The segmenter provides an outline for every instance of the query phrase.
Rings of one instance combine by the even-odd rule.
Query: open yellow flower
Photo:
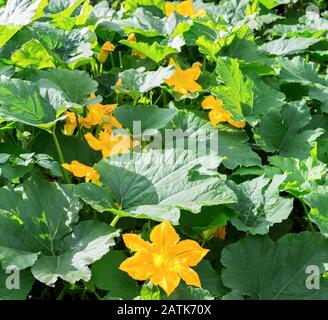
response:
[[[164,79],[165,83],[171,86],[174,86],[174,90],[182,94],[186,94],[190,91],[192,93],[202,89],[202,88],[196,81],[199,77],[201,73],[201,69],[202,65],[198,62],[193,64],[191,68],[184,70],[178,67],[172,58],[170,58],[169,65],[174,65],[176,69],[175,73],[168,79]]]
[[[99,53],[98,58],[99,62],[104,63],[106,62],[108,58],[109,52],[111,52],[115,50],[115,46],[109,41],[106,41],[101,48],[101,49]]]
[[[168,17],[169,16],[174,12],[176,12],[180,14],[181,15],[189,17],[202,17],[206,15],[206,10],[202,9],[196,12],[193,4],[191,0],[187,0],[179,3],[165,2],[165,13]]]
[[[90,147],[95,150],[101,151],[104,158],[112,156],[116,154],[121,154],[129,152],[131,148],[133,148],[136,144],[136,142],[133,142],[129,135],[119,134],[113,135],[110,130],[104,130],[99,133],[98,140],[94,135],[90,133],[85,134],[85,138]]]
[[[244,121],[236,121],[231,118],[232,116],[231,112],[224,109],[223,110],[222,104],[222,100],[218,99],[216,99],[212,96],[208,96],[203,100],[202,105],[203,109],[212,109],[209,113],[209,118],[211,122],[214,126],[221,122],[227,122],[234,126],[235,127],[240,128],[244,128],[246,124]]]
[[[181,278],[185,281],[187,285],[193,285],[201,288],[201,283],[197,273],[191,267],[196,266],[209,251],[201,247],[196,241],[190,240],[184,240],[179,242],[179,236],[174,229],[168,220],[164,220],[161,224],[157,225],[152,231],[150,235],[150,239],[152,243],[143,240],[140,236],[133,234],[124,234],[123,237],[125,244],[130,250],[136,252],[135,255],[125,260],[119,267],[121,270],[126,272],[134,279],[142,281],[149,279],[153,284],[158,285],[169,295],[177,288]]]
[[[94,183],[98,184],[99,183],[100,175],[96,170],[77,161],[78,160],[74,160],[70,163],[72,164],[65,163],[61,165],[67,170],[71,172],[75,176],[81,178],[85,178],[85,182],[91,181]]]

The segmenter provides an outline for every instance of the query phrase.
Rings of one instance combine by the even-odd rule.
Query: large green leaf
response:
[[[60,278],[70,283],[74,283],[80,280],[89,281],[91,277],[91,272],[88,266],[103,257],[116,242],[112,239],[118,235],[118,232],[113,228],[105,224],[95,220],[81,221],[74,229],[73,232],[62,239],[62,243],[55,255],[42,255],[37,261],[32,268],[32,273],[36,279],[48,285],[52,285]]]
[[[149,58],[155,62],[157,63],[161,62],[166,56],[179,52],[176,49],[169,46],[161,45],[156,42],[154,42],[151,44],[146,43],[142,42],[136,42],[125,40],[120,40],[120,44],[121,43],[135,50],[136,50],[143,55]]]
[[[108,252],[110,246],[114,245],[113,237],[118,234],[114,229],[98,221],[85,221],[76,225],[78,220],[78,213],[81,207],[79,199],[73,196],[73,185],[63,185],[48,182],[39,178],[31,178],[15,190],[7,187],[0,189],[1,204],[0,209],[1,228],[0,237],[0,260],[3,267],[14,265],[21,270],[32,266],[32,272],[35,278],[49,285],[55,283],[58,277],[73,283],[81,279],[87,281],[91,278],[91,273],[87,266],[99,259]]]
[[[133,96],[138,96],[155,88],[163,84],[165,79],[169,79],[174,73],[176,69],[172,66],[167,67],[161,67],[155,71],[145,71],[145,67],[141,67],[137,69],[129,69],[122,72],[117,76],[121,79],[122,85],[114,87],[121,92],[123,92]]]
[[[216,71],[218,75],[218,79],[222,84],[222,85],[212,88],[211,91],[214,95],[221,99],[222,99],[224,108],[232,112],[237,121],[238,120],[242,119],[250,113],[253,106],[253,98],[254,84],[252,80],[245,78],[240,69],[238,61],[235,59],[227,59],[219,58],[217,61]]]
[[[5,7],[0,9],[0,48],[9,40],[13,37],[16,32],[20,30],[22,26],[29,24],[31,21],[36,19],[42,16],[44,7],[48,4],[48,0],[8,0]]]
[[[221,262],[226,268],[222,274],[223,284],[227,287],[233,290],[238,290],[243,296],[258,300],[309,299],[326,299],[328,292],[328,283],[324,278],[320,277],[320,290],[309,290],[306,286],[306,280],[310,275],[307,269],[310,265],[317,266],[320,270],[321,275],[326,271],[323,265],[326,261],[328,240],[318,233],[303,232],[296,234],[288,234],[274,242],[267,237],[261,237],[247,236],[236,243],[225,247],[222,253]]]
[[[134,121],[136,126],[140,122],[141,133],[148,129],[150,130],[155,129],[160,129],[166,126],[173,118],[177,114],[177,110],[173,109],[160,108],[155,105],[147,105],[143,106],[139,105],[135,106],[129,105],[123,105],[123,106],[116,108],[114,112],[114,115],[122,125],[126,128],[133,130],[134,126]],[[138,134],[135,131],[134,134]]]
[[[310,154],[310,150],[317,138],[324,133],[324,130],[320,128],[316,128],[315,130],[304,130],[303,128],[310,122],[311,118],[310,112],[305,101],[295,101],[284,107],[281,113],[277,112],[269,112],[263,117],[259,126],[253,130],[256,143],[267,152],[278,152],[280,156],[297,158],[301,160],[307,158]]]
[[[310,193],[313,189],[314,185],[321,184],[325,177],[328,171],[328,167],[317,159],[316,155],[311,154],[309,158],[302,160],[297,159],[293,158],[287,158],[278,156],[274,156],[269,158],[270,164],[281,170],[281,172],[287,174],[287,177],[284,182],[284,190],[299,198],[303,195]]]
[[[308,38],[294,37],[290,39],[285,39],[283,36],[282,38],[268,42],[259,47],[259,49],[264,51],[272,55],[281,56],[290,55],[304,52],[307,49],[312,45],[320,41],[320,39],[312,38]]]
[[[304,202],[309,205],[311,209],[309,213],[309,219],[317,224],[322,234],[328,237],[328,185],[319,186],[313,190],[309,193],[303,196]]]
[[[49,80],[57,86],[64,94],[65,100],[70,102],[79,104],[84,105],[89,99],[91,93],[95,93],[97,91],[98,83],[89,76],[86,72],[82,71],[75,70],[57,69],[52,69],[45,71],[38,70],[33,78],[35,80],[44,81],[43,79]]]
[[[205,113],[180,110],[177,116],[173,120],[170,128],[182,130],[182,135],[177,135],[177,141],[180,139],[185,139],[185,145],[191,145],[194,143],[198,145],[207,145],[207,147],[218,154],[218,156],[222,157],[224,166],[230,169],[234,169],[238,166],[247,166],[260,165],[261,161],[258,155],[254,152],[252,150],[248,143],[248,136],[242,131],[226,127],[227,126],[220,125],[214,128],[208,119]]]
[[[284,198],[279,196],[279,187],[285,179],[287,175],[275,175],[271,181],[263,176],[250,180],[244,182],[238,185],[234,184],[233,182],[229,185],[236,194],[239,202],[232,206],[239,213],[238,217],[232,219],[232,224],[236,226],[237,229],[255,234],[265,234],[269,232],[269,229],[273,224],[281,222],[286,219],[287,219],[293,207],[293,200]]]
[[[279,78],[287,82],[297,82],[305,85],[309,85],[317,83],[322,84],[324,83],[324,79],[318,75],[318,66],[312,62],[307,62],[303,57],[297,56],[292,59],[284,58],[280,57],[276,60],[278,64],[282,67],[282,69],[279,75]]]
[[[120,157],[113,157],[102,160],[95,165],[95,169],[100,173],[102,182],[111,189],[115,200],[120,206],[120,210],[114,208],[109,211],[122,216],[130,216],[138,218],[149,218],[155,220],[169,219],[173,224],[178,224],[181,208],[196,213],[200,212],[202,206],[208,206],[231,203],[235,202],[235,195],[225,184],[224,177],[218,175],[215,171],[221,159],[216,156],[206,155],[198,155],[191,151],[187,151],[170,149],[165,151],[157,150],[152,150],[141,153],[134,152]]]
[[[77,62],[81,59],[89,58],[93,55],[93,51],[90,49],[93,47],[96,40],[94,33],[87,28],[77,29],[69,31],[58,29],[46,22],[35,22],[30,29],[34,38],[38,40],[56,60],[57,64],[63,63],[66,64],[72,64]]]
[[[254,90],[254,94],[253,107],[251,113],[247,116],[247,121],[253,125],[259,121],[264,115],[272,111],[280,112],[282,108],[285,103],[285,94],[275,89],[268,85],[258,77],[253,75],[252,78],[255,86]],[[270,97],[270,102],[268,105],[268,97]]]
[[[12,56],[12,62],[21,68],[25,68],[31,66],[41,69],[46,68],[50,68],[55,66],[52,59],[45,48],[36,40],[30,40],[22,46],[22,48],[16,51]]]
[[[57,112],[56,107],[62,107],[65,105],[52,105],[53,101],[52,98],[56,95],[61,93],[54,88],[53,88],[51,83],[42,80],[35,83],[18,79],[4,79],[0,81],[0,117],[13,120],[35,126],[41,126],[50,125],[56,121],[56,114]]]
[[[54,252],[55,248],[61,247],[61,241],[64,236],[72,231],[72,226],[77,222],[78,216],[78,212],[81,206],[78,199],[72,196],[72,185],[61,185],[44,181],[39,178],[35,178],[27,181],[22,185],[23,190],[19,189],[15,191],[11,188],[5,187],[0,190],[1,201],[0,212],[1,223],[0,244],[1,247],[0,260],[4,268],[11,264],[23,269],[34,264],[40,252],[44,252],[50,255]]]

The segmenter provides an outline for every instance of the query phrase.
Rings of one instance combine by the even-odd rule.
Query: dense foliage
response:
[[[296,299],[328,299],[328,284],[326,277],[328,258],[328,13],[325,1],[279,0],[240,0],[166,2],[162,0],[129,0],[113,2],[82,0],[0,0],[0,265],[0,299]],[[8,288],[8,276],[15,285],[14,272],[19,272],[19,288]]]

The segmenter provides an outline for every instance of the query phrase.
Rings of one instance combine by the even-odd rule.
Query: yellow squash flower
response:
[[[187,0],[179,3],[165,2],[165,12],[167,16],[170,16],[173,12],[177,12],[181,15],[189,17],[202,17],[206,15],[206,10],[202,9],[195,13],[195,9],[193,4],[191,0]]]
[[[64,126],[64,131],[65,135],[69,135],[69,136],[73,135],[74,132],[77,126],[77,121],[76,116],[74,112],[67,112],[66,115],[66,122]]]
[[[131,148],[132,148],[137,144],[131,140],[130,136],[123,134],[119,134],[113,135],[110,130],[104,130],[99,133],[98,139],[90,133],[85,134],[85,138],[90,147],[95,150],[101,151],[104,158],[112,156],[116,154],[121,154],[129,152]]]
[[[103,105],[99,103],[95,103],[87,106],[88,112],[87,117],[85,118],[79,118],[79,120],[80,124],[84,126],[86,128],[90,128],[93,126],[99,125],[108,128],[112,126],[113,125],[117,128],[122,128],[122,126],[118,121],[112,114],[112,113],[115,109],[117,106],[117,104],[113,104]],[[96,98],[96,94],[91,94],[91,98]]]
[[[132,279],[143,281],[149,279],[154,285],[158,285],[169,295],[178,287],[181,278],[185,281],[187,285],[193,285],[201,288],[201,283],[197,273],[191,267],[196,266],[209,251],[201,247],[196,241],[190,240],[184,240],[179,242],[179,236],[174,229],[168,220],[165,220],[155,227],[150,234],[150,239],[152,243],[143,240],[140,236],[133,234],[124,234],[123,239],[126,246],[132,251],[136,252],[135,255],[127,259],[118,267],[123,271],[127,272]]]
[[[209,118],[211,122],[214,126],[221,122],[227,122],[234,126],[235,127],[240,128],[244,128],[246,124],[244,121],[236,121],[231,118],[232,116],[231,112],[224,109],[223,110],[222,104],[222,100],[218,99],[216,99],[212,96],[208,96],[203,100],[202,105],[203,109],[212,109],[209,113]]]
[[[132,42],[136,42],[137,40],[135,33],[131,33],[131,35],[130,33],[127,40]],[[138,50],[133,49],[132,51],[132,55],[138,56],[142,59],[146,58],[145,57],[144,55],[137,51]]]
[[[165,12],[167,16],[170,16],[174,11],[180,14],[181,15],[190,17],[194,15],[195,14],[195,10],[192,2],[188,0],[187,0],[176,4],[171,2],[165,2]]]
[[[106,41],[101,48],[101,49],[99,53],[98,58],[99,62],[104,63],[107,61],[109,53],[110,52],[114,51],[115,47],[110,41]]]
[[[198,62],[193,64],[191,68],[184,70],[178,67],[172,58],[170,58],[169,65],[175,65],[176,70],[172,77],[163,81],[170,86],[174,86],[174,90],[182,94],[186,94],[190,91],[192,93],[202,89],[202,88],[196,81],[199,77],[201,73],[201,69],[202,65]]]
[[[67,170],[71,172],[75,176],[81,178],[85,178],[85,182],[91,181],[94,183],[98,184],[99,183],[100,175],[96,170],[77,161],[78,160],[74,160],[70,163],[72,164],[65,163],[61,165]]]

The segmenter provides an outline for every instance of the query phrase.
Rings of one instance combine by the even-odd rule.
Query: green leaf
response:
[[[160,300],[161,291],[160,291],[159,287],[154,285],[150,282],[144,284],[140,292],[140,300]]]
[[[212,296],[222,296],[223,294],[222,290],[220,286],[220,278],[219,274],[215,271],[213,269],[209,261],[205,260],[203,260],[195,267],[194,268],[198,275],[201,280],[202,287],[203,289],[208,291]]]
[[[53,62],[46,49],[36,40],[30,40],[22,46],[22,48],[15,52],[12,56],[12,62],[21,68],[25,68],[31,66],[35,67],[39,69],[55,67]]]
[[[112,190],[115,201],[120,204],[121,210],[109,210],[118,215],[139,218],[147,218],[159,221],[166,219],[170,220],[172,224],[177,224],[180,216],[180,208],[196,213],[200,211],[202,206],[209,206],[235,202],[235,195],[225,184],[224,178],[213,172],[219,164],[219,157],[202,154],[198,156],[191,151],[176,150],[172,149],[163,152],[159,150],[152,150],[139,153],[135,152],[119,157],[113,157],[102,160],[95,165],[95,169],[101,174],[101,182]]]
[[[139,96],[143,93],[147,92],[163,84],[165,79],[168,79],[174,74],[175,70],[174,66],[169,66],[167,67],[161,67],[155,71],[145,71],[145,67],[141,67],[137,69],[129,69],[119,73],[118,77],[122,80],[122,85],[113,87],[121,92],[126,93],[132,96]]]
[[[236,194],[238,198],[238,203],[232,206],[239,213],[238,217],[232,219],[232,224],[239,230],[252,233],[250,234],[267,234],[271,226],[288,218],[289,215],[293,208],[293,199],[286,199],[279,196],[279,187],[285,179],[287,175],[275,175],[271,181],[263,176],[250,180],[244,182],[238,185],[234,184],[233,182],[229,185]]]
[[[210,40],[206,37],[205,36],[201,36],[196,40],[196,44],[199,48],[199,51],[203,54],[207,55],[211,60],[216,61],[218,52],[222,49],[221,45],[218,43],[212,40]]]
[[[104,290],[109,290],[108,294],[113,297],[117,297],[129,300],[132,299],[138,295],[138,287],[136,281],[130,278],[128,274],[118,269],[120,265],[127,258],[123,251],[117,250],[113,250],[104,256],[92,266],[92,276],[91,280],[97,288]]]
[[[87,266],[93,263],[103,257],[116,242],[112,239],[118,236],[118,231],[103,223],[95,220],[81,221],[69,235],[62,240],[62,245],[58,248],[61,252],[51,256],[43,255],[39,258],[32,268],[32,273],[36,279],[48,285],[52,285],[60,278],[70,283],[74,283],[80,280],[89,281],[91,277],[91,271]]]
[[[177,146],[178,144],[178,139],[185,139],[185,144],[181,144],[187,146],[196,143],[197,145],[204,144],[211,150],[216,152],[218,156],[222,157],[224,166],[230,169],[234,169],[238,166],[247,166],[260,165],[261,162],[259,156],[249,147],[247,135],[243,131],[226,127],[227,126],[221,125],[214,128],[205,113],[195,112],[191,112],[184,110],[180,110],[177,116],[173,120],[170,128],[178,129],[182,130],[182,134],[177,137]]]
[[[0,8],[0,48],[9,40],[25,25],[29,24],[33,20],[37,19],[42,16],[44,7],[47,5],[48,0],[38,0],[34,1],[30,0],[8,0],[5,8]]]
[[[285,39],[283,36],[282,38],[268,42],[260,46],[259,49],[264,51],[272,55],[281,56],[289,55],[294,54],[298,54],[303,52],[307,49],[312,45],[320,41],[320,39],[312,38],[308,38],[294,37],[290,39]]]
[[[324,83],[324,79],[318,75],[318,66],[314,63],[310,61],[308,63],[303,57],[297,56],[292,59],[284,58],[281,57],[276,59],[276,61],[282,68],[281,73],[280,71],[279,77],[282,81],[291,82],[297,82],[305,85],[309,85],[317,83],[322,84]]]
[[[311,221],[318,225],[321,233],[327,237],[328,235],[328,210],[327,212],[328,204],[328,186],[324,185],[325,186],[319,186],[313,190],[309,193],[303,196],[303,199],[306,204],[309,205],[311,209],[308,216]]]
[[[254,85],[253,81],[244,77],[240,69],[239,65],[238,60],[234,59],[227,59],[219,58],[217,61],[216,71],[218,75],[217,79],[223,84],[211,89],[211,93],[223,101],[224,108],[232,112],[236,120],[241,120],[250,113],[253,106],[253,99]]]
[[[34,264],[40,252],[51,255],[56,249],[62,247],[63,237],[71,232],[73,225],[77,222],[78,216],[78,212],[81,207],[79,200],[73,197],[72,185],[62,185],[55,183],[50,183],[39,178],[32,178],[24,182],[21,188],[14,191],[12,188],[4,187],[0,190],[1,203],[0,208],[1,229],[0,236],[0,262],[4,268],[10,265],[16,265],[21,270]]]
[[[0,262],[4,268],[10,265],[14,265],[21,270],[31,266],[32,273],[36,279],[48,285],[54,284],[58,278],[73,283],[80,280],[89,281],[91,277],[91,272],[87,266],[98,260],[109,251],[110,247],[114,245],[113,237],[118,235],[117,231],[105,224],[98,221],[84,221],[77,224],[79,211],[81,207],[79,199],[73,196],[73,185],[62,185],[35,178],[31,178],[15,190],[5,187],[0,190],[1,205],[0,210]]]
[[[133,11],[141,6],[149,7],[153,6],[158,8],[163,11],[164,11],[165,8],[164,3],[162,0],[126,0],[124,3],[124,7],[126,11]]]
[[[287,158],[275,156],[269,158],[270,164],[280,169],[282,173],[286,173],[287,177],[283,184],[284,184],[284,190],[290,193],[295,197],[299,198],[303,195],[307,194],[311,192],[315,184],[320,184],[323,179],[327,173],[328,169],[326,165],[318,160],[317,157],[311,154],[310,157],[301,161],[297,159],[291,158]]]
[[[310,295],[305,282],[310,275],[307,272],[307,267],[313,265],[318,267],[321,275],[325,272],[323,264],[326,259],[326,249],[328,244],[327,240],[319,233],[302,232],[297,234],[288,234],[274,242],[267,237],[262,237],[248,236],[231,245],[225,247],[222,253],[221,262],[226,268],[222,274],[223,284],[227,287],[233,290],[238,290],[243,296],[258,300],[277,300],[326,299],[328,291],[328,283],[324,278],[320,277],[320,290],[312,290]]]
[[[180,284],[176,290],[169,296],[165,296],[165,295],[162,296],[162,300],[169,300],[173,301],[180,300],[214,300],[214,297],[210,295],[209,291],[203,289],[185,285],[184,284]]]
[[[160,108],[155,105],[147,105],[143,106],[139,105],[135,106],[127,105],[123,105],[123,106],[116,108],[114,112],[114,115],[118,120],[125,128],[129,128],[136,135],[134,128],[134,121],[136,126],[140,121],[141,130],[140,134],[149,129],[160,129],[166,126],[174,117],[178,112],[174,109],[168,109]]]
[[[43,79],[49,80],[59,88],[64,93],[64,97],[66,101],[72,102],[78,104],[84,105],[89,99],[91,93],[95,93],[97,91],[98,83],[89,76],[86,72],[82,71],[75,70],[55,69],[44,71],[38,70],[33,77],[33,80],[45,81]]]
[[[0,48],[4,46],[16,33],[18,31],[21,29],[21,26],[7,25],[0,25]]]
[[[108,211],[110,209],[114,207],[114,203],[112,197],[113,197],[111,191],[91,183],[79,183],[74,188],[74,195],[81,198],[83,200],[96,210],[100,212]]]
[[[34,280],[30,272],[26,271],[17,271],[17,269],[8,268],[8,273],[5,272],[5,270],[0,270],[0,300],[25,300],[29,292],[31,291]],[[19,288],[15,288],[9,289],[6,286],[6,282],[9,276],[13,276],[18,275],[17,281],[19,281]],[[10,281],[8,282],[11,284],[13,283]]]
[[[317,138],[324,133],[324,130],[320,128],[313,130],[302,130],[311,120],[310,110],[307,106],[305,101],[295,101],[285,106],[281,113],[277,112],[270,112],[265,115],[257,128],[253,129],[255,138],[257,145],[261,147],[267,152],[278,152],[280,156],[297,158],[301,160],[307,158],[310,154],[310,150]]]
[[[50,87],[48,83],[44,83],[38,82],[34,83],[18,79],[5,79],[0,82],[0,113],[1,117],[35,126],[48,126],[56,121],[56,109],[51,103],[51,96],[46,94],[52,94],[56,89]]]
[[[138,51],[138,52],[154,61],[154,62],[158,63],[162,61],[165,57],[171,54],[178,53],[176,49],[169,46],[167,46],[161,45],[154,41],[151,45],[147,43],[141,42],[136,42],[125,40],[120,40],[119,42],[124,45]]]
[[[5,8],[0,8],[0,25],[5,25],[7,24],[21,26],[29,24],[33,19],[38,19],[42,15],[43,9],[47,4],[48,0],[35,0],[37,1],[29,0],[8,0]]]
[[[270,112],[280,112],[282,108],[285,103],[285,97],[284,93],[276,90],[267,84],[258,77],[253,75],[251,77],[255,85],[254,90],[254,94],[253,107],[251,113],[248,115],[247,120],[249,122],[253,125],[257,123],[264,115]],[[270,104],[268,104],[268,97],[270,97]]]
[[[58,29],[46,22],[35,22],[30,29],[34,38],[38,40],[47,50],[50,55],[56,59],[57,64],[61,63],[71,65],[78,62],[79,60],[91,57],[93,54],[92,48],[96,41],[95,34],[87,28],[77,29],[69,31]]]

